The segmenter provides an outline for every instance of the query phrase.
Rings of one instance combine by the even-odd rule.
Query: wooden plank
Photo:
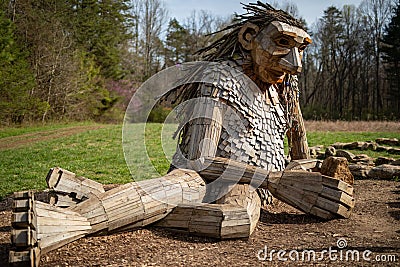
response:
[[[63,214],[81,217],[80,213],[74,211],[70,209],[65,209],[58,207],[56,207],[46,203],[38,201],[35,201],[35,204],[37,213],[38,213],[42,210],[44,210],[56,212]]]
[[[299,209],[307,213],[308,213],[314,204],[315,203],[308,203],[305,201],[301,201],[304,197],[305,193],[302,189],[298,187],[294,187],[286,185],[279,184],[279,185],[276,190],[277,191],[272,194],[276,194],[274,196],[280,200],[293,206],[294,207]]]
[[[35,214],[31,211],[26,211],[28,212],[15,212],[12,214],[11,225],[15,228],[24,228],[29,227],[32,229],[36,229],[37,222]]]
[[[339,191],[328,187],[324,187],[320,195],[325,197],[333,201],[339,202],[345,205],[349,208],[354,208],[355,204],[355,201],[353,197],[342,191]]]
[[[11,242],[13,246],[20,247],[33,247],[36,245],[37,241],[37,236],[36,231],[32,229],[28,227],[24,229],[12,229],[11,234]]]
[[[30,199],[34,200],[34,192],[31,190],[26,191],[14,192],[14,193],[12,197],[14,200],[21,199]]]
[[[226,219],[226,216],[224,219],[221,223],[221,228],[228,227],[238,226],[243,225],[250,225],[250,219],[248,215],[247,214],[247,218],[239,219],[241,220],[235,219],[229,219],[231,220]]]
[[[64,234],[56,233],[42,233],[37,235],[39,242],[43,243],[44,242],[48,243],[53,241],[49,241],[55,238],[59,238],[62,239],[67,236],[71,236],[83,234],[88,234],[88,231],[84,230],[80,230],[78,231],[74,231],[68,232]],[[46,239],[49,238],[49,240]]]
[[[57,196],[55,200],[55,206],[60,207],[66,208],[67,207],[74,206],[78,203],[82,201],[81,200],[74,198],[68,195],[57,194]]]
[[[31,252],[30,250],[22,251],[12,251],[12,249],[9,253],[9,264],[13,265],[14,264],[19,264],[24,263],[26,267],[27,266],[30,266],[31,256]]]
[[[39,226],[38,229],[38,234],[58,233],[63,234],[63,233],[79,231],[87,230],[91,230],[91,226],[89,225],[48,225],[44,226]]]
[[[40,217],[56,217],[61,220],[76,221],[87,221],[87,218],[79,215],[79,216],[77,215],[63,214],[59,212],[55,211],[45,210],[40,209],[38,210],[37,211],[37,216]]]
[[[38,225],[41,227],[39,228],[43,228],[47,226],[69,226],[67,225],[74,226],[90,226],[90,222],[89,221],[85,221],[67,220],[57,218],[39,217],[37,219]]]
[[[13,201],[13,206],[12,204],[13,211],[18,212],[26,212],[30,210],[35,210],[34,205],[35,207],[35,202],[34,200],[29,198],[30,199],[17,199]]]
[[[302,179],[301,175],[299,178],[301,179],[287,179],[288,177],[284,175],[280,181],[280,185],[284,185],[293,187],[294,188],[301,188],[302,190],[306,190],[314,192],[319,193],[323,190],[323,186],[321,182],[311,181],[306,179],[302,180],[301,177]]]
[[[341,217],[347,218],[349,217],[351,213],[350,209],[340,204],[329,200],[322,197],[319,197],[315,205],[322,209],[326,210],[332,213]]]
[[[220,237],[221,235],[221,239],[225,239],[244,238],[248,238],[250,235],[250,224],[243,224],[245,225],[240,225],[228,227],[222,227]]]
[[[322,175],[322,182],[324,186],[330,187],[335,189],[336,188],[346,193],[351,196],[353,195],[354,189],[352,186],[340,180],[335,179],[327,176]]]
[[[320,208],[316,206],[315,206],[311,208],[310,213],[311,214],[316,216],[320,218],[328,220],[336,218],[335,217],[335,215],[331,213],[330,212]]]
[[[86,231],[76,231],[74,232],[69,232],[61,234],[60,233],[49,235],[39,235],[41,238],[39,242],[39,245],[42,250],[43,254],[44,253],[62,246],[62,241],[67,240],[70,242],[73,240],[76,240],[84,236],[89,233]]]
[[[40,262],[40,256],[41,252],[39,248],[35,247],[36,248],[30,248],[26,250],[22,251],[15,251],[11,250],[9,253],[9,262],[10,266],[25,266],[38,267]]]
[[[41,240],[39,243],[39,247],[40,245],[43,254],[48,253],[48,252],[59,248],[67,244],[79,239],[83,237],[88,233],[83,231],[81,232],[74,232],[62,234],[59,234],[55,235],[51,238],[45,239],[47,240]]]

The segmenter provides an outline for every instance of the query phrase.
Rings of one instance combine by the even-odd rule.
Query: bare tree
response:
[[[184,28],[188,30],[191,37],[188,41],[190,42],[189,47],[191,47],[190,53],[191,55],[190,59],[194,60],[193,54],[198,50],[210,44],[217,36],[211,34],[217,31],[222,29],[233,17],[222,18],[224,17],[216,16],[209,11],[203,10],[197,11],[193,10],[191,14],[185,19],[183,24]]]
[[[380,78],[381,68],[381,52],[379,48],[379,43],[382,37],[382,33],[385,26],[390,18],[391,11],[393,4],[391,0],[364,0],[360,5],[360,10],[365,17],[368,27],[371,31],[370,42],[371,40],[371,47],[373,48],[374,64],[375,64],[374,68],[375,82],[372,97],[373,110],[376,117],[383,108],[383,102],[381,88],[382,79]]]
[[[136,29],[135,53],[141,57],[144,68],[144,72],[143,74],[144,78],[150,77],[153,74],[158,71],[161,65],[162,45],[161,37],[168,18],[168,13],[164,2],[160,0],[137,0],[132,2],[132,12],[136,22],[135,25]]]

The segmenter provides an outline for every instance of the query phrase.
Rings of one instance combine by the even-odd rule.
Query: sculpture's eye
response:
[[[288,46],[290,45],[290,41],[286,38],[281,38],[277,39],[277,44],[281,46]]]

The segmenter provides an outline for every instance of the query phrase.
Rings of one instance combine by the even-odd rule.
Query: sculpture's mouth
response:
[[[273,84],[277,83],[282,82],[283,77],[285,74],[286,73],[281,70],[268,69],[270,70],[266,70],[267,81],[265,81]]]

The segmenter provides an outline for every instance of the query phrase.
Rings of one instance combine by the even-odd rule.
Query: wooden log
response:
[[[390,180],[395,178],[396,177],[400,177],[400,166],[384,164],[373,168],[368,172],[368,177],[371,179],[385,179]]]
[[[290,149],[289,153],[290,153],[291,160],[308,159],[310,158],[310,152],[309,150],[305,127],[300,106],[299,99],[296,99],[294,105],[293,109],[291,111],[291,116],[293,116],[293,124],[291,128],[287,132]],[[296,81],[291,81],[291,83],[297,83],[297,79]],[[292,77],[293,80],[293,76]]]

